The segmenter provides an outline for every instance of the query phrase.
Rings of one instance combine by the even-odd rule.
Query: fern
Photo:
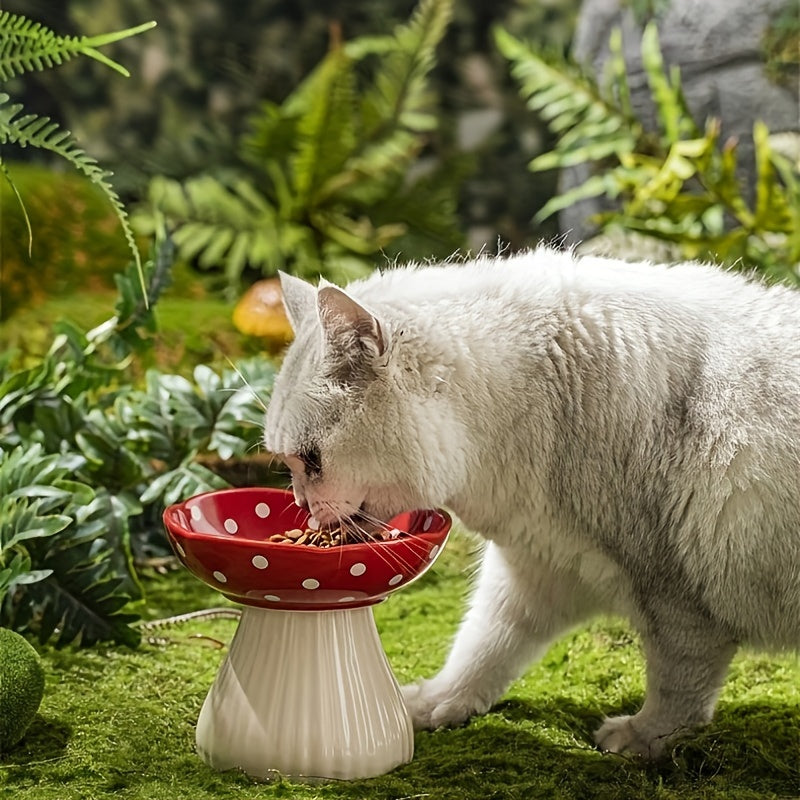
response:
[[[747,268],[757,267],[770,278],[800,283],[800,233],[796,224],[800,215],[800,179],[787,161],[771,151],[769,133],[761,123],[755,124],[753,134],[756,156],[755,199],[751,204],[743,194],[737,174],[737,145],[731,141],[720,146],[720,123],[712,118],[702,128],[692,116],[683,95],[679,70],[665,68],[655,24],[649,23],[643,31],[641,47],[642,61],[656,113],[657,130],[646,131],[632,113],[627,72],[621,49],[620,32],[612,33],[606,83],[602,86],[573,63],[541,55],[503,31],[496,31],[497,46],[510,61],[524,98],[558,137],[555,147],[529,164],[532,170],[567,168],[580,164],[591,164],[593,173],[582,184],[549,200],[536,217],[544,218],[583,199],[603,195],[615,201],[617,209],[597,215],[596,220],[603,229],[617,228],[678,244],[683,257],[710,259]]]
[[[642,127],[630,109],[629,91],[623,67],[620,71],[621,47],[619,39],[612,39],[612,55],[610,64],[617,81],[616,97],[610,84],[604,88],[586,77],[579,67],[556,57],[540,54],[502,29],[496,29],[495,40],[499,50],[512,63],[511,72],[520,84],[520,91],[529,108],[537,112],[553,132],[559,136],[554,150],[537,157],[528,166],[533,171],[542,171],[611,158],[621,158],[635,149],[643,134]],[[547,202],[534,218],[539,222],[579,200],[607,193],[613,185],[614,176],[598,176],[592,180]]]
[[[386,54],[372,86],[363,95],[361,114],[365,130],[362,144],[351,156],[338,182],[340,187],[351,176],[380,175],[393,167],[401,171],[416,155],[419,145],[419,135],[434,130],[437,124],[436,118],[431,112],[431,98],[427,78],[435,63],[435,51],[448,26],[452,12],[452,4],[426,0],[422,1],[407,25],[399,27],[391,39],[395,46]]]
[[[46,27],[21,15],[0,12],[0,81],[28,72],[57,66],[77,55],[84,55],[102,63],[126,76],[130,75],[121,65],[99,52],[98,47],[141,33],[155,26],[156,22],[150,22],[121,31],[90,37],[59,36]],[[22,114],[22,104],[12,103],[9,94],[0,92],[0,145],[13,144],[22,147],[32,147],[48,151],[66,160],[100,188],[108,199],[118,219],[140,277],[141,289],[145,293],[145,283],[140,256],[126,210],[116,192],[108,181],[111,173],[100,168],[96,160],[87,155],[78,145],[70,134],[49,118],[31,114]],[[0,168],[14,187],[6,166],[0,156]],[[17,192],[26,220],[28,215]],[[32,233],[29,228],[29,248],[32,242]]]
[[[160,519],[164,505],[227,483],[200,462],[203,457],[227,459],[248,454],[258,442],[264,403],[272,386],[274,367],[263,358],[220,373],[198,366],[191,380],[150,370],[141,389],[126,385],[124,367],[129,355],[146,347],[158,296],[167,281],[173,248],[168,240],[160,239],[152,262],[145,265],[149,308],[140,297],[133,265],[118,279],[119,299],[112,319],[87,334],[62,322],[48,356],[34,366],[16,373],[0,362],[0,625],[37,634],[42,642],[90,644],[104,639],[134,645],[140,636],[131,626],[142,594],[133,565],[133,556],[166,551]]]
[[[352,111],[356,95],[356,84],[352,61],[339,46],[327,56],[309,83],[309,90],[306,94],[308,102],[297,122],[294,150],[289,159],[289,169],[293,179],[293,204],[299,210],[307,206],[322,183],[329,177],[339,171],[358,140],[356,126]]]
[[[464,175],[463,164],[444,179],[435,206],[429,188],[407,186],[406,175],[438,126],[429,80],[437,49],[451,17],[453,0],[422,0],[409,21],[387,36],[362,38],[346,44],[335,41],[325,58],[281,104],[265,103],[250,122],[250,134],[242,141],[242,157],[252,168],[249,173],[223,179],[203,175],[181,184],[159,178],[151,183],[148,209],[141,209],[133,221],[147,234],[160,214],[176,227],[174,237],[182,257],[204,268],[224,267],[230,293],[237,293],[241,273],[248,268],[269,276],[280,269],[306,276],[324,275],[332,280],[349,280],[366,274],[373,266],[371,258],[402,241],[406,257],[413,253],[414,241],[437,244],[439,255],[449,255],[462,244],[455,222],[455,181]],[[390,201],[403,193],[405,210],[391,214]],[[405,213],[413,202],[421,213]]]
[[[129,78],[129,73],[123,66],[101,53],[97,48],[151,29],[156,23],[151,21],[138,26],[115,32],[91,37],[60,36],[40,23],[9,12],[0,12],[0,81],[6,81],[17,75],[37,70],[41,70],[59,65],[78,55],[91,57]]]

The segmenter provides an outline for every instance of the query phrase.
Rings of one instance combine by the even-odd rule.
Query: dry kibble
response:
[[[353,529],[340,526],[335,528],[322,528],[314,529],[307,527],[304,531],[299,528],[288,530],[284,533],[277,533],[270,536],[269,541],[279,543],[316,547],[326,549],[344,544],[372,541],[389,541],[398,537],[398,533],[394,531],[379,530],[372,532],[367,532],[361,528]]]

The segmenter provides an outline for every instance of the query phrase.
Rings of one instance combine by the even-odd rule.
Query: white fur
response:
[[[298,335],[277,378],[264,437],[269,450],[290,456],[311,443],[322,453],[322,474],[308,474],[293,460],[295,496],[323,521],[361,508],[383,519],[405,508],[446,505],[489,541],[474,596],[445,665],[436,677],[405,690],[412,716],[420,728],[457,724],[494,704],[514,678],[564,630],[597,612],[626,614],[642,632],[648,663],[648,693],[643,709],[636,716],[607,721],[596,734],[602,748],[657,757],[673,734],[709,720],[729,659],[740,642],[769,647],[797,647],[800,634],[800,296],[787,288],[766,288],[739,275],[696,264],[665,266],[583,258],[542,248],[513,258],[391,270],[350,286],[333,297],[292,279],[285,300]]]

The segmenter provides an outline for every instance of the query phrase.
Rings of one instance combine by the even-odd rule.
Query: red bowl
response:
[[[423,574],[432,564],[446,540],[452,524],[450,516],[443,510],[417,510],[396,515],[387,524],[406,535],[386,541],[342,545],[325,549],[309,546],[267,541],[271,535],[297,528],[306,529],[309,514],[295,505],[291,492],[269,488],[238,488],[201,494],[167,508],[163,517],[170,541],[181,562],[197,577],[232,600],[243,604],[288,610],[322,610],[363,606],[376,603]]]

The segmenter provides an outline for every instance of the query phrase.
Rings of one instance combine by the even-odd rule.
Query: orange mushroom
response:
[[[293,339],[293,332],[283,307],[280,283],[277,278],[256,281],[242,296],[233,311],[233,323],[242,334],[264,339],[269,349],[280,349]]]

